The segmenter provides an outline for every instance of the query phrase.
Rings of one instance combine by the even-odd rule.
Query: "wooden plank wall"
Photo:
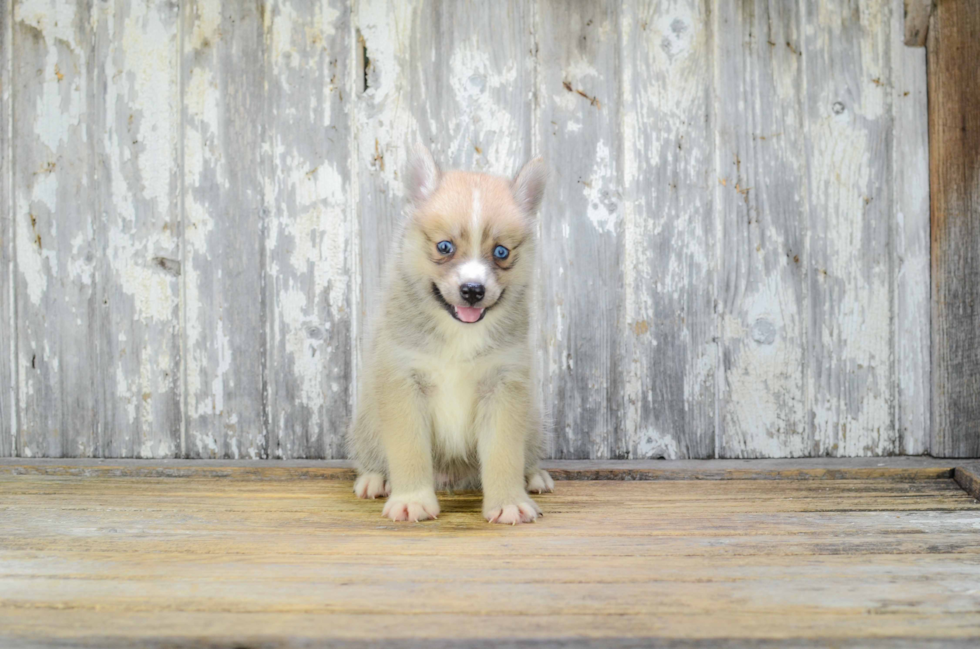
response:
[[[932,109],[929,116],[929,141],[934,163],[931,167],[931,183],[934,188],[932,208],[933,368],[935,400],[932,447],[936,455],[947,457],[980,457],[980,286],[977,281],[980,274],[980,104],[980,87],[976,80],[980,64],[980,6],[969,0],[947,0],[937,4],[928,30],[929,100]]]
[[[404,208],[401,176],[409,142],[426,141],[441,163],[510,175],[533,154],[546,156],[553,173],[540,222],[539,313],[535,347],[543,397],[554,424],[552,456],[562,458],[676,458],[918,454],[930,450],[929,212],[925,53],[904,46],[902,1],[536,0],[477,2],[374,0],[101,0],[7,0],[1,3],[0,205],[0,456],[255,458],[342,458],[342,436],[352,411],[358,359],[377,306],[386,253]]]

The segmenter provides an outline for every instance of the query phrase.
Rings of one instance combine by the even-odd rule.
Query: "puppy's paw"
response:
[[[530,523],[535,521],[537,517],[543,515],[539,506],[530,497],[516,498],[512,503],[499,506],[484,506],[484,515],[489,523],[496,523],[514,525],[521,523]]]
[[[417,522],[437,518],[440,511],[438,501],[433,491],[417,492],[405,494],[393,494],[387,501],[383,509],[382,515],[396,522],[401,521]]]
[[[539,469],[533,473],[526,476],[527,485],[526,490],[530,493],[548,493],[554,490],[555,483],[547,471]]]
[[[358,476],[354,484],[354,492],[359,498],[374,499],[380,496],[388,496],[390,493],[390,485],[382,473],[368,472]]]

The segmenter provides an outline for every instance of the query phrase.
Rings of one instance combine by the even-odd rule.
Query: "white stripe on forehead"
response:
[[[479,229],[479,225],[481,217],[481,213],[482,209],[480,192],[478,188],[473,188],[472,193],[471,224],[471,228],[473,231],[471,235],[476,233]]]

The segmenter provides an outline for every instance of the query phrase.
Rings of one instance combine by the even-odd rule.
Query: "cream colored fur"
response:
[[[439,505],[435,491],[438,485],[483,486],[483,515],[491,522],[514,524],[533,521],[542,511],[527,493],[551,491],[555,483],[538,465],[543,443],[542,420],[532,374],[529,329],[534,256],[534,220],[544,187],[545,171],[540,159],[528,163],[513,181],[484,174],[439,171],[427,149],[418,147],[407,174],[407,188],[413,208],[397,238],[382,299],[384,304],[364,366],[355,421],[347,441],[359,474],[354,489],[361,498],[388,497],[382,514],[396,521],[419,521],[439,516]],[[455,308],[468,306],[460,294],[460,284],[476,281],[485,287],[485,297],[473,306],[487,309],[481,321],[469,324],[454,318]],[[511,253],[505,262],[492,256],[496,245],[504,245]],[[440,241],[451,241],[455,248],[452,255],[441,254],[436,247]]]

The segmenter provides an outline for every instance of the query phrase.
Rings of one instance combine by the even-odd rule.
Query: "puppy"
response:
[[[361,498],[389,496],[382,514],[394,521],[420,521],[437,517],[440,510],[435,491],[436,481],[458,487],[482,485],[484,515],[489,522],[513,524],[533,522],[542,512],[528,494],[551,491],[555,483],[538,465],[543,443],[542,419],[532,382],[529,318],[535,249],[535,220],[547,174],[540,158],[526,164],[513,181],[485,174],[451,171],[442,173],[425,147],[417,146],[413,152],[405,181],[412,208],[395,243],[380,314],[362,373],[358,407],[347,445],[359,473],[353,490]]]

